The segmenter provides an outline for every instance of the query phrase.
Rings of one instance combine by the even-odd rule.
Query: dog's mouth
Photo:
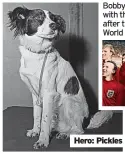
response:
[[[55,38],[58,34],[58,32],[53,30],[52,30],[47,34],[39,34],[41,35],[37,34],[38,38],[39,37],[51,40]]]
[[[54,35],[55,33],[55,31],[54,30],[50,31],[51,32],[47,35]]]

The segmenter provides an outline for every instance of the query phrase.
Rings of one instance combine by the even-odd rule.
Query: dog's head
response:
[[[27,34],[29,36],[35,35],[39,37],[48,38],[48,39],[55,38],[60,32],[64,33],[66,29],[66,27],[65,20],[59,15],[52,14],[51,12],[44,10],[38,9],[30,10],[24,7],[18,7],[8,13],[8,14],[10,21],[10,26],[9,24],[10,30],[11,30],[15,29],[14,34],[15,38],[18,35],[23,35]]]

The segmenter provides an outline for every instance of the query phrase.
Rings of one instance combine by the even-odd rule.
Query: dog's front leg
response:
[[[60,96],[58,92],[56,90],[57,83],[56,85],[57,68],[56,70],[57,67],[54,68],[56,69],[50,68],[53,70],[52,73],[53,74],[48,74],[44,77],[46,77],[46,80],[44,80],[43,85],[43,109],[42,116],[41,129],[39,139],[34,145],[34,148],[37,149],[42,146],[43,147],[47,147],[49,143],[49,138],[51,131],[51,125],[53,114],[53,110],[56,105],[57,107],[57,104],[59,100]]]
[[[39,103],[38,100],[38,99],[35,94],[32,93],[33,103],[33,114],[34,122],[33,129],[29,130],[27,130],[27,136],[30,137],[34,137],[39,135],[40,133],[41,125],[42,111],[42,107],[43,103],[42,105],[42,99]]]
[[[51,92],[47,91],[44,93],[43,100],[43,111],[42,116],[41,129],[39,139],[34,145],[34,148],[37,149],[41,147],[48,147],[49,142],[49,138],[51,131],[51,126],[53,111],[53,105],[55,105],[55,101],[56,103],[59,98],[59,94],[55,92]]]
[[[29,130],[27,130],[27,134],[25,134],[29,137],[33,137],[37,135],[39,135],[40,131],[41,122],[42,112],[42,96],[40,102],[38,102],[38,95],[36,89],[38,89],[33,86],[38,84],[35,82],[37,80],[35,79],[31,76],[32,77],[23,74],[21,73],[20,72],[21,79],[26,83],[30,90],[32,94],[33,104],[33,112],[34,124],[33,129]]]

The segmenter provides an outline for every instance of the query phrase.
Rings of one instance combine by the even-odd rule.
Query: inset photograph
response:
[[[123,40],[113,40],[107,41],[109,40],[104,40],[102,46],[102,70],[103,82],[102,89],[103,87],[102,94],[103,97],[102,106],[125,106],[125,41]]]

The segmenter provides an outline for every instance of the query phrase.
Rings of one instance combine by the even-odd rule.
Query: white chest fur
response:
[[[21,62],[20,73],[22,73],[26,75],[33,75],[37,72],[39,72],[39,70],[43,63],[44,55],[45,54],[39,54],[41,55],[33,53],[27,50],[22,46],[20,46],[21,58]]]
[[[26,75],[36,75],[39,79],[41,69],[43,65],[44,57],[45,59],[45,54],[41,54],[33,53],[27,50],[22,46],[19,47],[21,54],[21,62],[20,73],[22,73]],[[51,66],[55,64],[53,63],[57,60],[58,52],[57,54],[56,49],[53,53],[49,53],[47,57],[47,59],[45,65],[44,71],[46,72],[48,66],[51,65]]]
[[[34,90],[38,92],[39,85],[39,81],[40,83],[41,81],[44,86],[44,88],[50,87],[49,85],[54,81],[50,81],[53,80],[53,75],[55,71],[56,75],[55,78],[57,75],[59,55],[57,51],[55,50],[51,53],[48,54],[45,64],[43,72],[43,76],[40,82],[40,77],[41,71],[43,64],[45,56],[45,54],[41,54],[33,53],[27,50],[22,46],[19,47],[22,56],[21,57],[21,61],[20,74],[22,79],[28,86],[31,90],[33,88]],[[31,86],[32,83],[32,88]]]

